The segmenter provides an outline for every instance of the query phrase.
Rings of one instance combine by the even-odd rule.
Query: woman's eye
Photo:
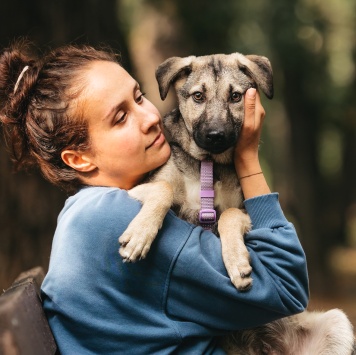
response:
[[[136,102],[138,103],[142,103],[143,99],[145,95],[145,93],[139,93],[141,94],[137,97]]]
[[[234,102],[239,102],[241,100],[242,96],[239,92],[235,92],[231,93],[231,101]]]
[[[127,114],[125,112],[123,115],[122,113],[120,117],[118,114],[118,117],[114,124],[117,125],[124,122],[126,119]]]
[[[195,101],[199,103],[203,102],[205,99],[205,98],[202,92],[194,92],[192,95],[192,96],[194,100]]]

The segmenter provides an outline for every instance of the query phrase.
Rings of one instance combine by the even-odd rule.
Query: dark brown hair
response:
[[[75,191],[81,184],[80,176],[78,172],[65,164],[61,158],[61,152],[65,149],[73,149],[79,151],[83,151],[89,148],[88,127],[79,110],[73,109],[71,105],[83,90],[85,85],[83,75],[93,61],[107,61],[118,62],[118,57],[109,49],[96,49],[90,46],[79,46],[69,45],[53,50],[42,56],[35,54],[34,47],[27,41],[19,40],[0,53],[0,115],[6,144],[17,169],[38,165],[45,178],[69,192]],[[27,70],[22,72],[27,65]]]

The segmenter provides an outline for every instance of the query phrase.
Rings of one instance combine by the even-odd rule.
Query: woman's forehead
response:
[[[118,64],[114,62],[102,61],[97,61],[92,64],[86,74],[88,82],[89,88],[94,91],[100,92],[101,91],[109,90],[112,86],[117,87],[119,86],[122,87],[133,85],[135,85],[135,80],[131,77],[127,71]]]
[[[113,62],[99,61],[101,62],[95,62],[86,73],[86,87],[82,95],[82,107],[86,115],[95,116],[98,118],[103,118],[107,116],[109,112],[126,100],[132,98],[134,92],[138,86],[137,82],[129,75],[127,71],[118,64]]]

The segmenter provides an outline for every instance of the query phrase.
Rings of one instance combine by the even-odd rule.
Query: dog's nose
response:
[[[225,141],[225,134],[223,131],[219,131],[215,130],[216,131],[211,131],[206,134],[206,139],[207,143],[212,144],[220,144]]]
[[[204,149],[213,154],[219,154],[223,152],[229,148],[233,146],[236,141],[236,135],[234,130],[223,127],[206,127],[198,126],[193,133],[194,140],[198,147]]]

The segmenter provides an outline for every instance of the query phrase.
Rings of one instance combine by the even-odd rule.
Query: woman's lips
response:
[[[146,149],[146,150],[154,146],[160,145],[164,143],[165,142],[165,138],[162,132],[160,132],[154,140]]]

